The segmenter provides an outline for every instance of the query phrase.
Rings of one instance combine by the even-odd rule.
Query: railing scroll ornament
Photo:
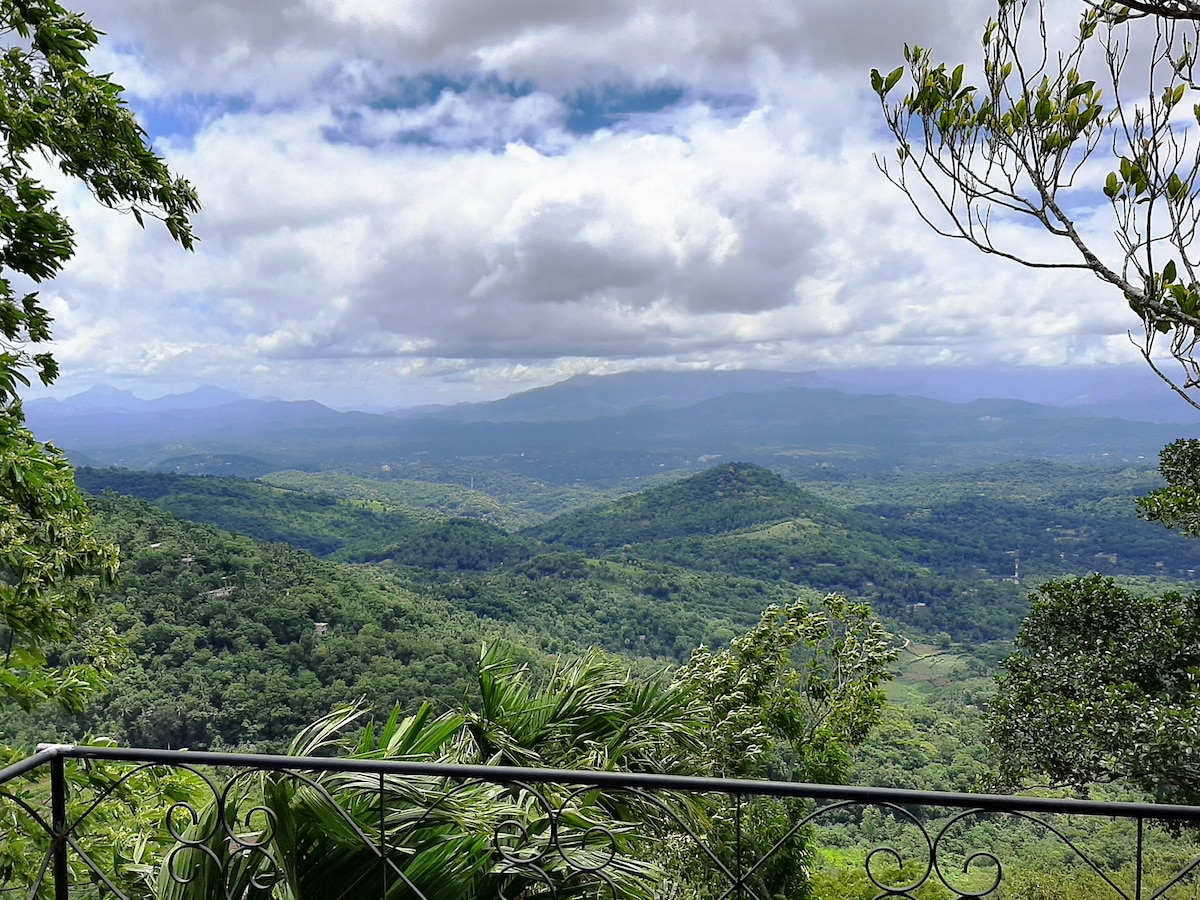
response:
[[[1030,863],[1014,857],[1015,848],[1036,847],[1042,863],[1049,859],[1099,900],[1164,900],[1197,890],[1200,857],[1179,858],[1169,872],[1147,846],[1147,834],[1170,843],[1184,826],[1200,822],[1199,808],[629,774],[124,749],[55,745],[0,773],[0,898],[17,895],[35,900],[292,900],[297,899],[455,900],[465,895],[503,900],[772,900],[812,894],[822,836],[856,834],[858,896],[1016,900]],[[1099,850],[1086,841],[1103,836]],[[1114,845],[1125,855],[1114,863]]]

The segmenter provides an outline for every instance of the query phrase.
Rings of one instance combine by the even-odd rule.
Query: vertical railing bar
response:
[[[68,829],[67,808],[67,785],[65,775],[65,759],[61,756],[55,756],[50,761],[52,800],[52,845],[55,891],[55,900],[69,900],[70,889],[69,881],[67,833]]]
[[[1137,841],[1136,864],[1136,877],[1135,894],[1136,900],[1142,900],[1143,892],[1142,886],[1143,876],[1144,828],[1144,819],[1141,817],[1137,817]]]
[[[381,900],[386,900],[388,893],[388,861],[386,835],[385,806],[385,778],[384,773],[380,772],[378,777],[379,781],[379,805],[380,827],[380,852],[382,871],[383,875]]]
[[[739,900],[743,900],[745,896],[745,874],[742,857],[742,795],[739,793],[734,795],[735,807],[735,839],[736,869],[738,874],[737,887]]]

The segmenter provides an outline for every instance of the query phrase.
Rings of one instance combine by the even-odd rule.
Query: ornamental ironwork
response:
[[[1193,896],[1200,881],[1200,859],[1184,856],[1178,834],[1200,820],[1198,807],[681,777],[651,774],[435,764],[417,761],[321,758],[53,745],[0,773],[0,897],[141,900],[461,900],[777,900],[782,897],[971,898],[1047,897],[1046,884],[1067,876],[1091,897],[1135,900]],[[1035,891],[1025,879],[1031,868],[1013,855],[1034,846],[1045,880]],[[837,854],[846,883],[821,882],[821,854]]]

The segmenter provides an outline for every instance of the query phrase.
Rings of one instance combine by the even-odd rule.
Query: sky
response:
[[[49,178],[79,235],[76,259],[42,294],[54,317],[61,395],[104,383],[150,397],[209,383],[251,395],[383,408],[490,399],[576,375],[642,368],[751,368],[802,371],[872,366],[937,366],[952,379],[955,366],[1078,366],[1136,362],[1126,331],[1135,323],[1121,297],[1089,275],[1025,270],[933,235],[877,169],[873,154],[890,152],[868,70],[898,66],[905,40],[932,47],[947,59],[975,58],[991,4],[977,0],[605,0],[92,0],[81,10],[106,34],[92,64],[121,84],[156,148],[200,193],[196,252],[178,250],[160,227],[143,230],[68,183]]]

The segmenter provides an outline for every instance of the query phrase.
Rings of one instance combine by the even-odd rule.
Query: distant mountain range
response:
[[[1138,418],[1100,413],[1125,406],[1114,369],[1040,382],[1032,374],[955,371],[951,384],[922,373],[928,383],[905,383],[901,373],[890,372],[898,391],[868,392],[877,376],[864,372],[831,374],[750,372],[640,373],[578,378],[492,402],[386,415],[334,410],[313,401],[254,400],[212,387],[147,401],[111,388],[98,388],[64,400],[37,399],[25,404],[34,433],[63,447],[77,464],[252,477],[283,469],[391,469],[406,465],[444,465],[509,472],[557,484],[611,484],[666,472],[697,471],[716,459],[738,459],[795,472],[816,467],[837,471],[964,468],[1019,458],[1107,464],[1150,463],[1166,441],[1196,434],[1199,419],[1177,398],[1172,407],[1180,421],[1151,422],[1153,403],[1137,403]],[[957,401],[920,396],[915,390],[965,395],[1008,384],[1013,394],[1035,394],[1064,401],[1055,406],[1014,397]],[[1165,405],[1173,399],[1165,387],[1138,382],[1124,387],[1135,398],[1152,386]]]
[[[1156,423],[1198,424],[1200,414],[1174,394],[1162,381],[1145,367],[1116,367],[1069,369],[1014,368],[1008,369],[873,369],[792,373],[759,371],[637,372],[603,376],[579,376],[560,383],[515,394],[498,401],[419,410],[392,410],[391,415],[433,414],[464,421],[481,420],[577,419],[625,412],[638,408],[676,408],[731,393],[755,393],[786,388],[830,389],[845,393],[919,397],[959,404],[982,399],[1011,399],[1064,408],[1079,414]]]
[[[81,393],[60,400],[46,398],[30,401],[29,407],[39,410],[75,411],[82,413],[112,410],[141,411],[158,410],[175,411],[212,408],[251,399],[236,393],[212,386],[203,386],[187,393],[166,395],[152,400],[141,400],[131,391],[100,385]]]

